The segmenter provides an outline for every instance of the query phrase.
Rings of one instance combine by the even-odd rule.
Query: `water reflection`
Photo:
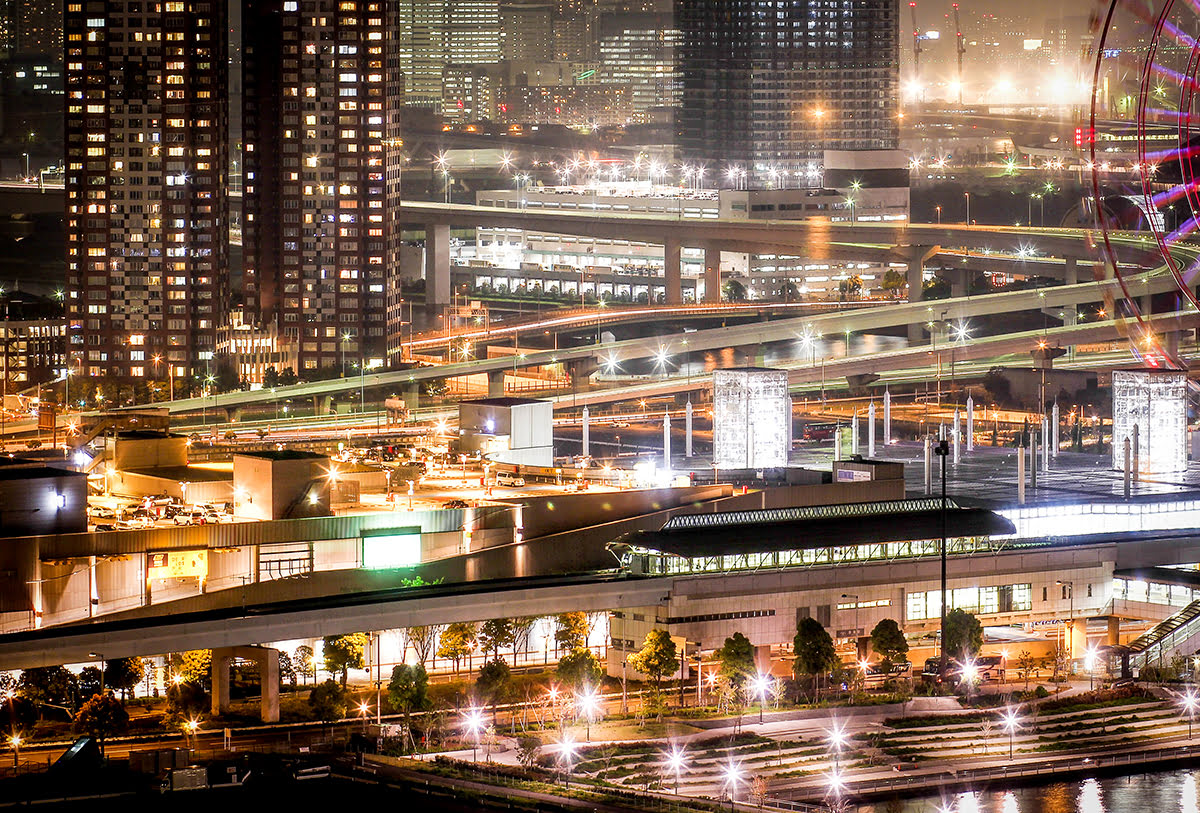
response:
[[[1105,809],[1101,795],[1101,789],[1099,781],[1093,777],[1083,780],[1079,795],[1079,813],[1105,813]]]
[[[1170,813],[1177,810],[1181,813],[1200,813],[1200,769],[1134,775],[1123,777],[1089,778],[1034,787],[1005,789],[999,788],[910,799],[866,805],[856,808],[861,813],[1028,813]]]
[[[1200,813],[1200,807],[1198,807],[1197,780],[1195,774],[1188,774],[1183,781],[1181,790],[1180,809],[1181,813]]]

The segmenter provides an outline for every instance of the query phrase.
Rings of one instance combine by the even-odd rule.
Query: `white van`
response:
[[[512,472],[501,471],[497,473],[495,481],[497,486],[522,487],[526,485],[524,478]]]

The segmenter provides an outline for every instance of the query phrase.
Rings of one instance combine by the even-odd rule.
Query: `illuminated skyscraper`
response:
[[[680,30],[679,67],[682,83],[681,144],[688,157],[716,165],[735,164],[760,172],[791,167],[821,155],[823,149],[846,150],[896,149],[898,141],[899,0],[676,0],[676,21]]]
[[[244,182],[245,298],[263,326],[275,325],[282,339],[297,346],[298,375],[321,370],[354,374],[359,363],[382,364],[385,341],[385,274],[395,268],[400,236],[395,212],[400,200],[400,116],[403,90],[397,43],[396,3],[385,0],[245,0],[243,20],[247,31],[244,53]]]
[[[65,12],[67,302],[70,364],[75,371],[119,384],[174,379],[177,385],[211,373],[217,325],[224,319],[229,301],[226,175],[228,159],[226,2],[67,2]]]

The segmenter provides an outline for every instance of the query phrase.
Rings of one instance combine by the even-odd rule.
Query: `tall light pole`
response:
[[[940,523],[941,528],[940,561],[941,566],[940,573],[941,601],[939,655],[940,653],[939,676],[943,682],[946,678],[948,663],[946,647],[947,625],[947,458],[949,454],[949,441],[942,438],[934,448],[935,453],[941,458],[941,492]]]
[[[1056,580],[1056,585],[1061,586],[1065,586],[1069,589],[1070,605],[1070,610],[1068,622],[1064,635],[1064,641],[1066,644],[1068,657],[1073,659],[1073,642],[1074,634],[1073,630],[1074,610],[1074,589],[1073,581],[1069,580]]]
[[[1008,708],[1002,719],[1004,727],[1008,732],[1010,740],[1010,762],[1013,758],[1014,752],[1014,740],[1015,730],[1020,726],[1020,721],[1016,709]]]
[[[670,751],[666,753],[665,763],[669,770],[674,774],[675,780],[675,795],[679,794],[680,775],[683,769],[686,765],[686,753],[684,747],[677,745],[672,745]]]
[[[965,225],[969,226],[971,225],[970,212],[970,192],[964,192],[965,202],[965,216],[966,218]]]

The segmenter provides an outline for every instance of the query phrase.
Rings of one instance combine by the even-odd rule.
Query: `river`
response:
[[[850,807],[854,813],[993,813],[1200,813],[1200,768],[1099,778],[1088,778],[1021,788],[988,790],[905,799]]]

